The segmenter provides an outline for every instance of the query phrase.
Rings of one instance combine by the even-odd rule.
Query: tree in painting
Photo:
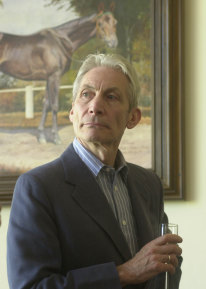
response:
[[[137,39],[144,38],[146,42],[150,42],[150,36],[149,32],[150,30],[151,0],[131,0],[127,1],[123,0],[113,0],[115,1],[107,0],[97,0],[77,0],[51,0],[50,3],[52,5],[57,5],[61,9],[66,9],[73,8],[79,15],[84,16],[89,15],[96,12],[100,7],[104,7],[105,10],[113,9],[113,13],[118,22],[117,31],[119,42],[119,52],[128,58],[133,59],[133,47],[134,43]],[[143,48],[147,48],[146,46]]]

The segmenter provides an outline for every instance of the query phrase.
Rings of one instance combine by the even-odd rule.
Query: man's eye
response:
[[[87,91],[83,91],[81,95],[81,96],[86,98],[90,96],[91,96],[91,92]]]
[[[108,98],[112,100],[116,99],[116,95],[112,94],[108,94]]]

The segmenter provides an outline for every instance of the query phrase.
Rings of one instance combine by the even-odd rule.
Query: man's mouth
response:
[[[102,123],[94,122],[88,122],[83,124],[85,125],[83,126],[93,127],[108,128],[108,125]]]
[[[108,124],[107,124],[103,122],[89,121],[84,123],[83,122],[83,126],[89,127],[100,128],[109,128]]]

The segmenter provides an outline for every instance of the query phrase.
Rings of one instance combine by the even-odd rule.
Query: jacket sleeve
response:
[[[60,244],[58,240],[58,229],[55,224],[55,220],[54,215],[50,201],[45,192],[43,185],[39,179],[27,173],[23,175],[19,178],[15,187],[10,216],[7,238],[7,256],[8,278],[10,289],[79,289],[104,289],[120,289],[121,287],[116,268],[114,263],[97,264],[93,266],[77,269],[73,268],[67,272],[62,272],[62,252]]]

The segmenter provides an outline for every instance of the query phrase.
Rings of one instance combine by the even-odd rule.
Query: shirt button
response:
[[[122,223],[124,226],[127,225],[126,221],[124,220],[123,219]]]
[[[118,188],[115,184],[114,189],[116,191],[118,191]]]

